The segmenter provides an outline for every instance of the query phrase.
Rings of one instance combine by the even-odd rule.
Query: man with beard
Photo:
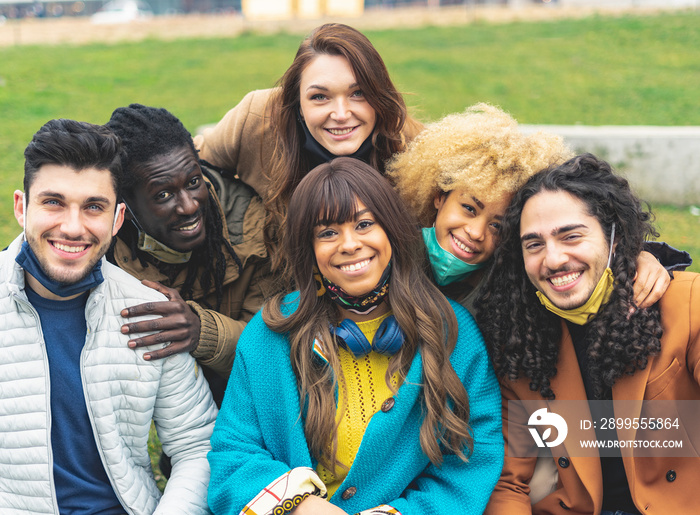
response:
[[[35,135],[25,151],[24,192],[14,192],[14,214],[24,231],[0,256],[0,406],[3,414],[0,423],[0,513],[71,513],[108,515],[166,513],[207,513],[206,494],[210,473],[206,457],[217,411],[203,377],[196,369],[194,359],[185,353],[163,361],[148,361],[127,347],[128,336],[121,333],[121,310],[130,305],[164,300],[163,296],[102,259],[124,218],[124,205],[117,202],[121,176],[120,139],[104,126],[62,119],[49,121]],[[154,479],[147,446],[152,419],[164,448],[174,456],[171,480],[162,496]]]
[[[223,175],[199,160],[190,134],[179,120],[165,109],[132,104],[115,110],[107,124],[121,139],[123,146],[122,165],[124,173],[123,199],[127,207],[126,222],[119,232],[113,252],[107,255],[109,260],[167,297],[167,302],[131,306],[124,310],[124,333],[160,331],[152,336],[131,338],[128,346],[138,349],[166,341],[172,342],[167,348],[149,349],[143,357],[152,361],[177,353],[190,352],[202,366],[216,402],[220,405],[232,365],[239,335],[271,291],[271,279],[263,235],[264,208],[260,199],[252,190],[234,177]],[[132,322],[132,318],[146,314],[161,315],[158,319],[147,322]]]
[[[626,427],[606,428],[594,414],[602,413],[609,420],[629,408],[622,401],[633,401],[633,417],[640,417],[643,400],[663,401],[666,408],[681,401],[700,401],[700,275],[679,271],[661,300],[648,309],[638,309],[632,300],[637,257],[647,236],[659,236],[650,222],[651,216],[632,193],[626,180],[613,174],[608,164],[587,153],[533,176],[516,195],[503,220],[501,244],[495,255],[494,265],[477,305],[479,325],[486,339],[501,386],[504,403],[504,434],[513,454],[507,451],[503,473],[487,507],[487,514],[533,513],[538,514],[674,514],[695,513],[700,464],[698,457],[675,457],[663,452],[641,458],[639,451],[605,453],[583,456],[576,447],[579,439],[564,439],[564,452],[541,458],[557,469],[558,479],[541,499],[530,499],[531,483],[538,459],[518,448],[524,434],[530,449],[541,447],[523,428],[525,422],[513,416],[523,401],[535,402],[556,413],[555,406],[570,406],[574,401],[584,400],[582,419],[597,422],[588,434],[592,439],[622,442]],[[699,438],[695,409],[676,412],[687,447],[697,449]],[[569,434],[576,433],[580,426],[568,424]],[[543,441],[550,434],[543,428]],[[526,422],[533,425],[532,412]],[[640,431],[637,437],[650,434]]]

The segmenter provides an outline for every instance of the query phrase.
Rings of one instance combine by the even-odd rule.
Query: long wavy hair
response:
[[[369,209],[386,233],[392,248],[392,268],[388,297],[396,319],[407,337],[400,351],[391,358],[386,377],[387,384],[391,387],[390,379],[396,372],[403,380],[419,348],[423,362],[423,401],[425,415],[420,432],[421,448],[433,463],[441,464],[443,452],[454,453],[466,460],[465,450],[472,450],[472,441],[469,425],[469,400],[465,389],[451,365],[449,358],[456,344],[457,324],[453,310],[447,301],[427,278],[421,237],[414,219],[408,212],[388,182],[367,164],[353,158],[338,158],[314,168],[299,184],[290,201],[284,248],[292,264],[293,277],[299,290],[298,308],[290,315],[285,308],[282,294],[275,296],[263,307],[263,320],[273,331],[289,334],[292,366],[297,378],[302,405],[306,405],[305,432],[310,451],[316,459],[331,470],[336,464],[337,440],[335,378],[342,374],[338,356],[338,341],[330,334],[329,325],[340,323],[341,312],[327,295],[318,296],[314,277],[315,255],[313,249],[314,228],[320,223],[343,223],[354,218],[359,200]],[[323,363],[313,354],[312,343],[317,336],[324,344],[329,363]]]
[[[329,23],[316,28],[301,44],[293,62],[278,82],[279,89],[270,100],[271,111],[271,129],[275,135],[275,147],[271,170],[269,191],[265,196],[268,215],[266,222],[267,245],[276,250],[284,235],[287,206],[292,193],[303,177],[309,172],[311,165],[303,150],[304,135],[299,118],[301,77],[304,70],[319,55],[341,56],[347,60],[366,100],[376,113],[376,123],[371,137],[373,143],[368,164],[383,173],[385,160],[405,147],[402,130],[407,121],[407,109],[401,94],[393,84],[381,56],[365,35],[351,27],[337,23]],[[272,252],[272,266],[276,269],[282,265],[282,252]],[[412,125],[418,122],[408,120]]]
[[[593,380],[595,397],[600,399],[620,377],[646,367],[649,356],[659,352],[662,332],[658,307],[637,310],[633,300],[633,283],[636,272],[636,261],[645,239],[658,236],[651,222],[651,214],[632,193],[627,180],[613,173],[609,164],[590,154],[583,154],[555,167],[534,175],[515,196],[505,215],[501,230],[501,242],[494,255],[494,260],[477,303],[477,321],[483,333],[499,378],[514,381],[523,376],[529,380],[531,391],[539,391],[542,397],[549,399],[556,398],[549,381],[556,375],[562,329],[562,319],[544,308],[535,296],[536,290],[528,278],[524,267],[520,237],[520,224],[523,207],[530,198],[543,191],[568,192],[585,204],[589,215],[597,219],[608,239],[614,222],[616,248],[610,265],[615,279],[613,291],[609,300],[586,326],[588,370]]]
[[[141,170],[161,157],[184,148],[197,155],[191,136],[180,120],[165,109],[135,104],[115,109],[107,125],[121,138],[124,150],[122,157],[123,176],[122,195],[128,202],[143,180]],[[224,236],[222,214],[213,188],[207,183],[208,193],[205,221],[206,239],[201,247],[194,249],[186,267],[186,276],[179,293],[185,299],[193,299],[194,288],[197,280],[204,293],[201,302],[206,308],[219,310],[224,298],[223,287],[227,266],[226,253],[233,259],[240,272],[242,265],[230,242]],[[130,248],[133,260],[138,258],[143,267],[152,259],[148,254],[138,249],[138,230],[133,224],[124,224],[118,234]],[[216,296],[214,306],[206,300],[212,292]],[[148,213],[135,213],[137,218],[148,217]],[[108,259],[114,263],[113,251],[108,252]],[[201,170],[206,177],[207,172],[204,166]],[[162,262],[161,269],[170,266]]]

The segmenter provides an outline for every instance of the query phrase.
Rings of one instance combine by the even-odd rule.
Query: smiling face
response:
[[[208,193],[197,158],[189,147],[184,147],[169,154],[156,157],[138,170],[141,179],[125,197],[129,206],[143,230],[164,245],[181,252],[188,252],[202,245],[206,239],[205,220],[207,212]]]
[[[301,74],[300,87],[300,114],[309,131],[316,141],[334,155],[343,156],[353,154],[372,133],[376,120],[376,112],[366,100],[347,59],[341,56],[321,54],[313,59]]]
[[[524,205],[521,217],[520,232],[525,270],[532,284],[560,309],[572,309],[582,306],[590,297],[607,266],[609,246],[599,221],[588,213],[584,202],[565,191],[542,191],[529,199]]]
[[[459,188],[435,197],[435,206],[438,211],[435,222],[435,231],[438,242],[442,248],[448,251],[461,260],[471,264],[479,264],[488,261],[494,253],[498,240],[498,233],[503,216],[511,197],[505,194],[497,200],[485,201],[480,200],[481,195],[476,195],[463,188]]]
[[[314,230],[313,250],[320,273],[327,279],[341,288],[350,295],[360,296],[370,292],[377,286],[392,256],[392,249],[386,232],[375,220],[374,216],[361,201],[356,201],[357,210],[352,220],[342,223],[335,223],[328,225],[318,225]]]
[[[92,270],[108,249],[112,238],[121,226],[123,219],[123,208],[115,220],[116,198],[112,177],[109,171],[90,168],[78,172],[67,166],[48,164],[39,169],[33,179],[24,210],[24,193],[17,191],[14,197],[14,212],[19,223],[25,227],[25,236],[42,269],[50,279],[65,284],[73,284],[85,278]],[[49,297],[39,283],[29,276],[30,285],[40,294]]]

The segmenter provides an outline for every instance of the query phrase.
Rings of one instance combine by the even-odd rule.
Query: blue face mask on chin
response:
[[[69,297],[84,292],[93,288],[102,283],[104,279],[101,269],[102,260],[99,260],[95,266],[86,277],[76,283],[66,284],[58,282],[48,277],[42,268],[28,242],[25,240],[15,260],[25,271],[31,275],[43,286],[52,293],[60,297]]]
[[[440,287],[460,280],[464,278],[474,271],[484,266],[484,263],[476,264],[467,263],[458,258],[451,253],[440,246],[436,236],[435,227],[421,229],[425,245],[427,249],[431,266],[435,280]]]

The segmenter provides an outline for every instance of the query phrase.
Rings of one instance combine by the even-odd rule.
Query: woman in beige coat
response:
[[[292,64],[279,81],[277,88],[251,92],[216,125],[195,138],[195,144],[204,160],[237,175],[263,197],[268,211],[266,226],[267,241],[272,250],[273,266],[277,269],[283,264],[280,253],[273,251],[284,232],[288,200],[299,182],[313,167],[339,156],[349,156],[363,160],[383,173],[385,162],[395,153],[404,149],[407,143],[422,129],[422,125],[409,117],[402,96],[393,85],[381,56],[366,37],[357,30],[343,24],[327,24],[317,28],[302,42]]]

